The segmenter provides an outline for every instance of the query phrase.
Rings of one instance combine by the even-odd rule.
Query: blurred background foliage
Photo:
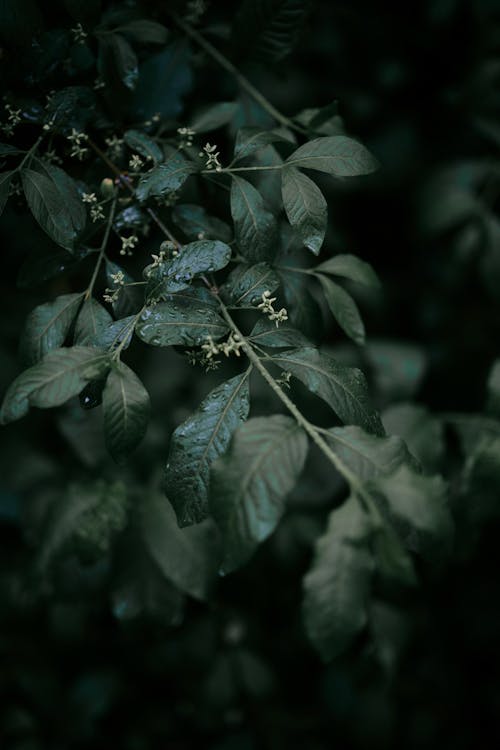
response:
[[[321,184],[329,203],[328,251],[354,252],[374,265],[383,283],[383,295],[361,298],[369,339],[361,360],[388,431],[403,435],[426,468],[443,471],[452,484],[458,526],[454,557],[441,570],[421,570],[423,586],[395,603],[375,605],[371,638],[363,636],[345,656],[325,667],[305,639],[300,617],[300,579],[310,563],[312,541],[345,488],[318,454],[311,452],[307,477],[293,493],[284,522],[244,570],[221,580],[212,602],[205,606],[183,598],[127,525],[145,498],[157,495],[170,434],[220,379],[212,373],[202,378],[176,353],[136,345],[129,357],[149,389],[154,409],[146,439],[126,467],[118,470],[104,450],[99,409],[83,411],[77,402],[2,429],[0,477],[0,745],[11,750],[61,750],[82,748],[251,750],[309,748],[475,748],[481,734],[498,744],[500,606],[498,601],[500,449],[499,406],[488,394],[487,378],[500,346],[500,6],[492,0],[425,0],[396,4],[357,0],[314,2],[301,24],[293,54],[274,63],[251,55],[252,28],[229,33],[235,9],[213,1],[201,23],[209,39],[226,52],[277,107],[288,114],[336,102],[346,130],[363,141],[382,163],[377,177],[353,186],[325,179]],[[35,122],[40,92],[80,82],[96,64],[92,47],[74,48],[67,33],[82,12],[89,24],[98,2],[2,2],[0,8],[2,90],[12,93]],[[102,111],[120,127],[157,112],[178,125],[193,122],[203,106],[239,97],[236,83],[174,29],[163,1],[123,2],[111,6],[163,22],[171,32],[164,46],[140,51],[140,82],[133,102],[119,96]],[[27,217],[21,199],[11,201],[2,223],[1,391],[19,371],[18,340],[27,312],[50,296],[74,290],[91,269],[85,262],[37,287],[43,273],[37,263],[54,249],[47,237]],[[75,494],[82,520],[77,537],[52,526],[53,509]],[[324,338],[340,358],[358,362],[359,355],[332,326]],[[256,380],[255,413],[268,413],[277,407]],[[241,118],[252,119],[251,102],[240,95]],[[217,136],[223,154],[230,141],[222,129]],[[42,546],[48,564],[33,565]]]

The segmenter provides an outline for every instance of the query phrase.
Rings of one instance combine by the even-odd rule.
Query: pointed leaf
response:
[[[309,8],[309,0],[244,0],[235,18],[233,29],[233,43],[235,55],[240,59],[256,60],[265,63],[276,62],[281,60],[288,55],[296,44],[303,28],[306,15]]]
[[[222,338],[229,330],[228,326],[216,310],[199,308],[193,303],[182,304],[178,302],[172,303],[160,303],[151,308],[147,308],[142,314],[136,327],[136,334],[145,342],[155,346],[183,345],[190,346],[196,346],[201,344],[210,336],[215,340]]]
[[[235,228],[235,237],[241,252],[249,261],[254,262],[273,259],[276,254],[278,248],[277,241],[277,227],[275,218],[265,207],[263,199],[257,190],[247,181],[233,175],[231,187],[231,212]]]
[[[264,131],[260,128],[256,127],[245,127],[239,129],[236,138],[234,153],[234,161],[238,161],[249,156],[258,150],[270,144],[277,142],[294,143],[293,138],[290,134],[286,137],[287,131],[281,132],[277,129]]]
[[[287,495],[295,484],[303,468],[308,448],[306,434],[294,420],[281,414],[270,417],[258,417],[249,420],[235,432],[228,452],[214,464],[211,476],[210,499],[210,510],[221,531],[224,556],[222,567],[224,572],[230,572],[245,562],[253,553],[258,544],[266,539],[275,529],[284,511],[284,503]]]
[[[46,176],[31,169],[24,169],[21,174],[23,186],[27,202],[34,217],[44,231],[58,244],[71,251],[78,231],[71,216],[66,207],[64,197],[54,182]]]
[[[304,245],[317,256],[324,241],[327,225],[327,204],[320,190],[310,178],[293,167],[289,167],[282,170],[282,191],[283,203],[289,222],[298,232]]]
[[[299,147],[293,154],[289,156],[285,163],[290,166],[318,170],[339,177],[345,177],[368,174],[378,169],[378,162],[363,145],[348,137],[340,135],[317,138]]]
[[[125,363],[119,362],[110,371],[103,393],[104,434],[107,447],[113,458],[118,462],[122,462],[133,451],[143,438],[149,421],[150,409],[150,400],[147,392],[137,375]]]
[[[142,534],[148,550],[164,576],[182,591],[199,600],[206,600],[213,589],[217,574],[219,548],[217,535],[213,523],[209,520],[188,528],[180,529],[177,524],[174,511],[167,500],[158,495],[151,495],[146,501],[142,514]]]
[[[140,131],[133,130],[129,130],[124,133],[124,142],[134,151],[147,159],[150,159],[156,163],[163,161],[163,152],[160,146],[148,136]]]
[[[392,474],[403,462],[411,462],[411,458],[405,444],[401,438],[395,436],[383,437],[371,434],[357,426],[332,427],[328,432],[331,439],[331,448],[352,471],[361,479],[370,479],[380,475]]]
[[[98,342],[104,330],[114,321],[108,311],[98,302],[93,298],[88,298],[83,304],[76,321],[74,337],[74,343],[79,345],[92,346],[102,346]]]
[[[145,276],[152,280],[153,293],[161,292],[161,294],[177,292],[188,287],[196,275],[213,272],[224,268],[229,262],[231,255],[231,250],[230,246],[222,242],[214,240],[201,240],[185,245],[176,257],[157,266],[150,265],[145,270]],[[156,291],[155,282],[159,282],[159,287]]]
[[[370,517],[364,512],[357,497],[352,495],[343,505],[331,513],[325,533],[317,542],[313,564],[304,579],[303,615],[308,636],[325,661],[335,658],[348,647],[367,622],[367,607],[374,565],[370,547],[372,528]]]
[[[34,364],[44,357],[48,352],[63,345],[80,305],[83,294],[69,294],[58,297],[52,302],[43,304],[34,309],[27,318],[21,340],[21,351],[23,360],[29,365]]]
[[[180,154],[175,154],[163,163],[155,167],[146,174],[140,179],[136,189],[136,196],[140,201],[144,201],[153,196],[159,196],[179,190],[190,175],[197,171],[197,167],[193,163],[188,161]]]
[[[47,354],[42,361],[20,374],[10,386],[5,396],[0,414],[0,422],[5,424],[23,417],[28,411],[30,406],[45,408],[58,406],[79,393],[89,381],[102,378],[109,368],[109,356],[96,348],[76,346],[75,347],[55,349]]]
[[[266,263],[262,262],[252,266],[247,267],[243,265],[239,265],[230,275],[224,287],[227,291],[233,304],[245,306],[252,305],[261,301],[262,294],[266,291],[274,292],[278,287],[280,283],[279,276],[273,268]]]
[[[8,171],[6,172],[0,173],[0,217],[2,214],[5,206],[9,196],[10,186],[12,176],[14,172],[12,171]]]
[[[301,332],[287,325],[286,323],[282,324],[277,328],[273,322],[266,319],[261,319],[255,325],[249,337],[251,341],[261,346],[272,347],[309,346],[311,345]]]
[[[165,477],[165,490],[176,512],[179,525],[183,526],[199,522],[207,516],[208,506],[210,465],[227,450],[233,431],[248,417],[249,403],[248,372],[233,378],[216,387],[202,402],[196,412],[175,430],[172,436]]]
[[[226,243],[231,241],[232,237],[232,233],[230,227],[226,223],[215,217],[208,215],[205,209],[201,206],[190,204],[180,204],[173,207],[172,212],[172,220],[182,231],[189,240],[206,239],[216,239]],[[203,237],[199,237],[202,233]]]
[[[355,424],[374,434],[383,435],[384,431],[378,414],[370,405],[365,377],[359,369],[346,366],[338,362],[329,355],[320,352],[312,347],[297,349],[274,355],[272,361],[302,381],[310,391],[326,401],[345,424]]]
[[[350,254],[339,254],[325,261],[316,267],[314,270],[323,273],[329,273],[347,278],[352,281],[377,288],[380,287],[380,282],[371,265]]]
[[[341,287],[333,282],[327,277],[320,275],[318,277],[323,289],[327,303],[334,317],[345,333],[357,343],[361,345],[365,343],[365,329],[357,306],[352,297]]]
[[[237,108],[237,103],[232,101],[220,102],[205,108],[201,111],[197,113],[190,123],[190,127],[197,133],[206,133],[226,125],[232,120]]]

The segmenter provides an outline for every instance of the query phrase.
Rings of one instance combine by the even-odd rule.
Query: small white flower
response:
[[[138,154],[133,154],[129,161],[129,168],[133,171],[139,171],[144,164],[144,162]]]
[[[95,194],[96,193],[83,193],[82,196],[82,202],[85,203],[93,204],[97,203],[97,198]]]
[[[70,29],[72,34],[74,42],[79,44],[83,44],[88,35],[83,28],[82,23],[78,22],[75,28]]]

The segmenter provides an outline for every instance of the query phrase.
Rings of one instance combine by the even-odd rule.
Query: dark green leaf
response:
[[[104,434],[107,448],[112,456],[116,461],[121,462],[133,451],[143,438],[149,421],[150,409],[150,400],[147,392],[137,375],[125,363],[119,362],[111,368],[103,393]]]
[[[235,55],[240,59],[249,59],[265,63],[278,62],[288,55],[296,44],[303,28],[305,19],[309,6],[309,0],[243,0],[242,5],[236,16],[233,28],[233,45]]]
[[[392,474],[402,463],[410,461],[410,457],[406,446],[402,439],[396,436],[384,437],[371,434],[357,426],[352,425],[344,427],[334,427],[329,430],[329,438],[331,438],[331,448],[359,479],[370,479],[380,475]]]
[[[266,291],[274,292],[278,287],[280,283],[279,277],[275,270],[264,261],[255,265],[248,267],[240,265],[231,273],[224,287],[228,293],[233,304],[245,306],[252,305],[261,301],[262,294]]]
[[[326,300],[333,315],[336,320],[345,333],[357,343],[361,345],[365,343],[365,331],[363,322],[356,304],[353,299],[343,288],[331,281],[328,277],[320,275],[318,278],[322,285]]]
[[[278,329],[273,322],[263,318],[257,322],[251,332],[250,337],[251,341],[261,346],[274,347],[308,346],[310,344],[301,332],[289,326],[286,323],[280,324]]]
[[[372,407],[369,401],[366,379],[361,371],[341,364],[327,354],[322,353],[313,347],[297,349],[274,355],[272,361],[302,381],[310,391],[326,401],[344,423],[358,425],[371,433],[383,435],[384,431],[378,414]]]
[[[0,216],[2,214],[9,196],[11,178],[13,174],[13,171],[9,171],[0,173]]]
[[[345,177],[368,174],[378,169],[378,162],[364,146],[351,138],[344,136],[328,136],[312,140],[300,147],[284,162],[290,166],[318,170],[339,177]]]
[[[223,242],[211,240],[200,240],[185,245],[176,257],[157,266],[148,266],[145,270],[145,274],[151,281],[151,288],[155,291],[155,281],[159,284],[159,290],[162,294],[180,291],[188,287],[196,275],[214,272],[223,268],[228,264],[231,256],[231,248]]]
[[[145,502],[142,514],[142,532],[147,549],[165,577],[181,590],[197,599],[203,600],[207,599],[214,586],[217,575],[218,557],[218,539],[213,523],[209,520],[181,530],[176,521],[174,512],[167,499],[157,495],[151,495]]]
[[[227,243],[231,241],[232,237],[232,233],[230,228],[226,223],[215,217],[208,215],[205,209],[201,206],[190,204],[182,204],[174,206],[172,210],[172,220],[182,231],[189,240],[206,239],[217,239]]]
[[[110,314],[98,301],[91,297],[84,302],[76,321],[74,337],[74,343],[79,345],[92,346],[101,346],[100,341],[103,331],[106,330],[113,320]]]
[[[123,345],[123,349],[128,348],[133,335],[136,317],[135,314],[110,323],[104,328],[99,331],[96,337],[92,342],[92,345],[105,349],[113,350],[117,346],[125,341]]]
[[[112,303],[112,307],[116,317],[121,318],[138,311],[143,303],[144,299],[144,287],[131,285],[135,280],[127,271],[112,261],[106,259],[106,271],[107,285],[114,290],[117,286],[112,277],[121,272],[123,275],[124,286],[119,287],[119,298]]]
[[[48,353],[42,361],[20,374],[10,386],[5,396],[0,415],[0,420],[3,424],[22,418],[28,411],[30,406],[45,408],[58,406],[79,393],[89,381],[98,379],[104,375],[109,367],[109,359],[106,354],[94,348],[75,346],[76,347],[56,349]]]
[[[323,327],[321,311],[318,305],[307,286],[309,279],[303,274],[292,272],[281,271],[280,274],[283,284],[283,289],[289,316],[291,323],[310,339],[317,342],[321,337]]]
[[[316,255],[318,254],[324,241],[327,225],[327,204],[320,190],[312,180],[298,170],[292,167],[287,167],[282,170],[282,193],[284,208],[291,225],[298,231],[304,245]]]
[[[163,161],[163,152],[159,145],[148,136],[140,131],[134,130],[129,130],[124,133],[125,143],[134,151],[144,157],[151,160],[156,163]]]
[[[139,73],[137,56],[127,40],[119,34],[113,33],[100,38],[99,71],[104,80],[111,91],[119,89],[123,87],[130,92],[134,91],[137,85]]]
[[[165,490],[176,512],[179,525],[183,526],[199,522],[207,516],[208,506],[210,467],[215,460],[226,451],[234,431],[248,416],[249,402],[248,373],[244,373],[221,384],[208,394],[195,413],[176,429],[172,436],[165,477]]]
[[[177,300],[173,303],[160,303],[149,309],[145,309],[136,327],[136,334],[146,343],[156,346],[183,345],[190,346],[196,346],[201,344],[210,336],[215,340],[222,338],[229,330],[227,325],[215,309],[200,308],[193,302],[183,303]]]
[[[192,75],[190,65],[192,55],[186,39],[179,37],[156,55],[147,58],[139,67],[139,80],[134,97],[133,106],[135,117],[139,120],[146,120],[152,117],[157,113],[166,118],[175,118],[182,112],[182,99],[192,87]]]
[[[330,514],[325,534],[317,541],[314,560],[310,570],[304,578],[304,592],[303,613],[307,634],[324,660],[329,661],[344,651],[366,624],[368,600],[374,566],[370,545],[373,532],[370,518],[363,510],[356,496],[352,494],[343,505]]]
[[[197,171],[196,165],[188,161],[180,154],[175,154],[168,159],[163,163],[155,167],[141,178],[137,186],[136,193],[139,200],[144,201],[153,196],[160,196],[166,193],[173,192],[179,190],[190,175]]]
[[[43,304],[34,309],[27,318],[21,340],[21,350],[23,359],[27,365],[33,365],[41,359],[50,351],[62,346],[68,334],[70,328],[79,308],[83,294],[69,294],[58,297],[52,302]]]
[[[395,404],[384,411],[382,418],[385,428],[389,434],[398,435],[404,439],[410,451],[418,460],[426,471],[433,471],[437,470],[445,451],[443,427],[439,419],[435,418],[426,408],[420,405],[407,403]]]
[[[231,212],[235,228],[235,237],[241,252],[250,262],[257,262],[263,260],[270,260],[274,258],[278,250],[277,229],[276,221],[273,215],[266,209],[262,198],[258,191],[247,181],[233,175],[231,187]]]
[[[201,112],[197,113],[190,123],[190,127],[197,133],[205,133],[219,128],[225,125],[231,121],[237,109],[237,102],[219,102],[203,109]]]
[[[270,417],[258,417],[249,420],[235,432],[228,452],[215,463],[212,469],[210,491],[210,510],[221,531],[224,555],[222,570],[227,573],[242,565],[253,553],[258,544],[266,539],[275,529],[284,511],[284,503],[287,495],[295,484],[302,470],[307,452],[307,437],[301,427],[290,417],[277,415]]]
[[[329,273],[343,277],[355,282],[374,287],[380,287],[380,282],[371,265],[361,260],[357,256],[346,254],[339,254],[325,261],[313,270],[324,273]]]
[[[120,33],[129,40],[144,44],[165,44],[168,38],[169,34],[168,30],[161,24],[155,21],[144,19],[138,19],[129,22],[115,29],[115,31]]]
[[[236,138],[234,152],[234,162],[247,157],[256,151],[270,144],[277,142],[294,143],[293,136],[287,131],[277,129],[264,131],[257,127],[245,127],[239,129]]]
[[[447,502],[447,485],[439,475],[425,476],[416,473],[407,465],[402,465],[391,475],[378,478],[371,483],[371,490],[383,496],[387,504],[387,509],[409,549],[434,556],[443,554],[450,549],[453,533],[453,524]]]
[[[500,419],[500,360],[496,360],[493,365],[490,371],[487,384],[487,401],[486,408],[487,412]]]
[[[79,257],[58,246],[51,245],[50,249],[45,251],[41,248],[37,247],[35,251],[29,254],[23,263],[21,267],[17,281],[18,287],[22,289],[29,289],[37,286],[41,284],[45,281],[75,266],[85,254],[80,255]]]
[[[76,214],[72,210],[73,202],[69,203],[64,189],[52,179],[31,169],[23,169],[21,176],[26,199],[35,219],[46,233],[58,244],[71,251],[77,235],[82,227],[79,221],[75,222]]]
[[[417,579],[412,557],[403,545],[394,528],[387,521],[376,528],[374,536],[373,550],[378,574],[382,579],[390,584],[397,584],[407,587],[416,585]]]

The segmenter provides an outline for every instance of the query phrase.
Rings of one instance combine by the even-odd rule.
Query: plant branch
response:
[[[117,202],[116,196],[111,206],[105,231],[104,236],[99,251],[99,253],[93,273],[85,294],[85,300],[87,300],[91,297],[101,264],[104,257],[110,234],[115,214]]]

